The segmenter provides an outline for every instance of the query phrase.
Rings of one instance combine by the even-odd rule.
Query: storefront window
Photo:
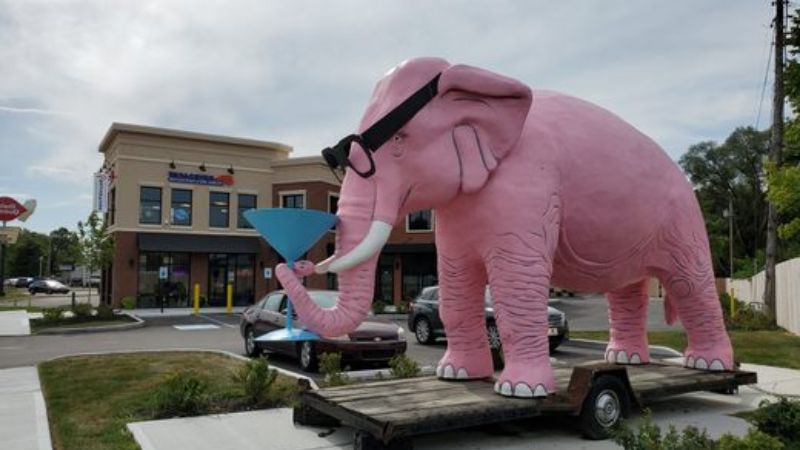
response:
[[[238,210],[237,227],[246,229],[253,228],[252,226],[243,215],[245,211],[256,208],[256,203],[257,196],[252,194],[238,194]]]
[[[381,255],[378,260],[376,278],[377,276],[377,286],[375,298],[387,304],[394,304],[394,299],[393,295],[394,289],[394,255]]]
[[[139,223],[144,224],[161,224],[161,188],[142,186],[140,189],[140,200]]]
[[[227,287],[230,283],[233,287],[233,304],[237,306],[252,305],[255,300],[254,296],[255,282],[255,256],[251,254],[223,254],[218,253],[209,255],[209,306],[225,306],[227,301]]]
[[[210,200],[209,223],[210,227],[216,227],[227,228],[229,225],[229,193],[221,192],[209,192]]]
[[[433,231],[433,217],[432,210],[423,210],[412,213],[407,216],[407,231]]]
[[[171,194],[171,221],[173,225],[188,226],[192,226],[192,191],[187,189],[172,189]]]
[[[141,252],[139,256],[138,295],[137,306],[143,308],[153,308],[160,307],[163,299],[165,307],[189,307],[190,279],[190,253]],[[166,279],[160,279],[161,270],[166,270]]]
[[[432,286],[437,284],[436,257],[432,252],[431,254],[415,254],[403,255],[402,265],[403,273],[403,292],[402,296],[404,301],[409,301],[414,299],[424,287]]]

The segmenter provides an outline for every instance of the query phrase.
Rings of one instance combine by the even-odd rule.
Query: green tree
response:
[[[60,266],[66,264],[77,265],[81,259],[81,245],[79,236],[77,232],[71,231],[64,227],[60,227],[50,233],[50,249],[51,253],[50,260],[51,265],[50,272],[55,273]]]
[[[82,258],[82,263],[86,266],[90,273],[96,270],[106,269],[110,267],[113,259],[113,242],[112,237],[107,230],[107,224],[94,210],[88,217],[85,222],[78,222],[79,235],[80,239]]]
[[[776,207],[780,215],[779,235],[784,241],[785,246],[790,249],[789,254],[784,250],[785,257],[789,257],[800,249],[800,117],[800,62],[797,57],[800,53],[800,10],[795,10],[792,16],[786,44],[789,51],[789,55],[784,72],[785,92],[794,117],[785,122],[784,148],[782,165],[778,167],[770,166],[768,178],[769,189],[768,193],[769,199]]]
[[[43,264],[46,262],[48,247],[48,238],[46,235],[23,229],[22,229],[16,243],[6,247],[7,254],[6,257],[6,276],[10,277],[21,276],[39,276],[40,258]],[[43,267],[43,272],[47,270]]]
[[[695,186],[695,191],[706,222],[710,243],[715,272],[720,276],[731,276],[729,250],[731,243],[729,236],[729,219],[726,213],[733,203],[733,228],[734,276],[746,276],[752,273],[754,260],[763,260],[763,249],[765,245],[766,221],[766,198],[763,185],[764,171],[763,162],[769,150],[769,131],[756,131],[753,127],[739,127],[721,144],[708,141],[692,145],[678,162]],[[757,263],[757,270],[762,265]]]

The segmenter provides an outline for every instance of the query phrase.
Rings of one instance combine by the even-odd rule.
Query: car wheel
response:
[[[36,291],[33,289],[29,289],[29,292],[31,296],[35,295]]]
[[[245,331],[244,340],[245,352],[247,356],[254,357],[259,356],[261,352],[255,339],[255,334],[252,327],[248,327]]]
[[[435,339],[433,332],[431,323],[426,317],[421,317],[416,320],[414,328],[415,337],[419,343],[425,345],[432,344]]]
[[[555,337],[557,338],[550,339],[549,342],[549,352],[551,353],[554,351],[561,345],[563,341],[563,337]]]
[[[489,345],[491,349],[500,349],[502,345],[499,332],[496,323],[490,322],[487,326],[487,333],[488,337]]]
[[[301,369],[306,372],[317,372],[318,362],[315,345],[312,341],[305,341],[300,344],[299,353],[299,360]]]
[[[47,295],[51,295],[53,294],[53,290],[52,289],[48,289],[46,292]]]
[[[583,404],[580,416],[580,425],[582,433],[587,439],[596,440],[608,438],[611,430],[619,421],[623,417],[627,415],[629,406],[628,392],[625,385],[618,377],[611,375],[602,375],[593,381],[593,385]]]

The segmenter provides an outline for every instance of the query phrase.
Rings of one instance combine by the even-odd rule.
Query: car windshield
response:
[[[319,306],[323,308],[331,308],[336,305],[339,295],[339,291],[311,291],[310,295],[313,301]]]

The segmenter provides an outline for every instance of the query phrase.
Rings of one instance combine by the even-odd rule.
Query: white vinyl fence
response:
[[[796,334],[800,334],[800,257],[780,263],[776,267],[776,316],[778,325]],[[727,279],[727,293],[732,289],[736,298],[747,303],[763,303],[763,296],[765,285],[765,275],[763,271],[748,279]]]

